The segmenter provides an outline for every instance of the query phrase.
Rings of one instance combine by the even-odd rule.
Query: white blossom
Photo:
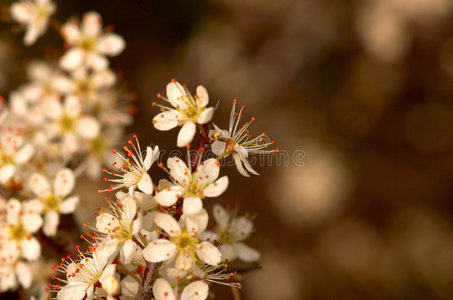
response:
[[[81,66],[85,66],[97,70],[108,68],[109,63],[105,56],[115,56],[121,53],[125,47],[125,40],[120,36],[110,32],[103,32],[102,27],[102,20],[100,15],[96,12],[89,12],[84,15],[80,27],[77,21],[72,20],[63,25],[61,32],[67,44],[71,46],[65,54],[60,58],[60,65],[63,69],[70,70],[74,70]]]
[[[142,212],[137,212],[137,205],[135,200],[130,197],[125,197],[117,204],[114,202],[109,202],[112,211],[100,213],[96,220],[96,228],[98,232],[102,234],[106,244],[115,244],[119,250],[121,263],[126,264],[130,262],[133,258],[138,246],[133,240],[133,237],[141,230],[143,217]]]
[[[6,223],[0,223],[0,243],[3,248],[8,248],[17,250],[19,256],[29,260],[37,260],[41,254],[41,246],[37,239],[32,234],[37,232],[41,228],[43,221],[40,215],[28,210],[25,205],[22,205],[20,201],[16,199],[12,199],[7,202],[6,213]]]
[[[177,147],[183,147],[191,143],[192,140],[196,131],[196,124],[207,124],[212,118],[214,111],[213,107],[206,108],[209,101],[208,93],[205,88],[201,85],[197,87],[195,97],[192,96],[188,90],[175,80],[172,80],[167,86],[167,98],[157,95],[171,105],[170,107],[158,105],[164,111],[153,117],[153,123],[155,128],[162,131],[166,131],[174,128],[177,126],[182,126],[177,138]]]
[[[153,241],[146,246],[142,253],[146,260],[154,263],[164,261],[169,262],[175,260],[175,268],[183,271],[191,269],[193,265],[196,261],[200,260],[209,265],[217,265],[222,259],[220,251],[215,246],[208,242],[200,242],[197,234],[205,229],[207,224],[207,217],[205,222],[193,222],[187,227],[181,227],[173,217],[167,214],[160,213],[154,217],[154,222],[166,232],[169,236],[169,240],[161,238]]]
[[[111,182],[115,183],[115,185],[111,185],[106,191],[111,192],[114,190],[120,189],[124,187],[128,189],[131,196],[137,188],[141,191],[147,194],[152,194],[154,189],[152,181],[150,176],[147,172],[151,166],[159,157],[159,149],[156,145],[153,150],[149,145],[146,149],[146,154],[144,158],[136,135],[134,135],[137,143],[137,147],[130,139],[128,143],[133,147],[133,151],[126,146],[123,147],[127,154],[126,158],[120,154],[116,150],[112,150],[122,161],[121,165],[115,161],[114,166],[118,168],[119,173],[114,173],[104,169],[105,172],[116,177],[108,179]],[[97,192],[103,192],[101,189]]]
[[[234,211],[224,209],[222,206],[217,204],[213,209],[213,215],[216,221],[217,225],[214,233],[207,231],[202,234],[203,238],[218,242],[221,244],[219,248],[224,258],[232,261],[238,258],[243,261],[248,262],[253,262],[258,260],[260,256],[259,252],[243,243],[243,241],[249,237],[253,230],[253,222],[248,218],[244,216],[236,217],[236,212]]]
[[[236,111],[236,99],[234,100],[230,116],[229,130],[223,130],[214,125],[215,129],[210,134],[212,137],[217,139],[212,143],[211,148],[214,154],[215,154],[222,158],[232,154],[236,166],[239,172],[244,176],[249,177],[249,172],[255,175],[259,175],[252,167],[249,162],[248,159],[249,154],[265,153],[266,154],[275,151],[279,151],[279,149],[275,150],[263,150],[276,142],[272,141],[268,142],[266,139],[266,135],[264,132],[253,139],[248,128],[256,120],[253,116],[250,121],[245,123],[242,127],[238,127],[240,121],[243,116],[242,113],[245,106],[242,105],[238,114]]]
[[[28,46],[34,43],[40,35],[42,35],[46,30],[48,26],[49,17],[54,14],[56,9],[56,5],[49,0],[23,0],[12,4],[10,8],[10,12],[13,19],[20,23],[22,25],[26,27],[26,33],[24,37],[24,44]]]
[[[170,157],[167,162],[171,176],[174,180],[176,184],[165,189],[156,194],[156,201],[163,206],[172,206],[180,197],[184,198],[183,209],[183,214],[194,214],[200,211],[203,207],[201,198],[209,197],[216,197],[222,194],[226,189],[228,185],[228,177],[224,176],[217,180],[219,175],[220,163],[215,159],[207,159],[199,164],[195,172],[192,173],[190,169],[184,161],[176,157]]]
[[[59,223],[60,214],[66,214],[73,213],[79,201],[79,196],[69,196],[75,185],[75,176],[72,170],[66,168],[59,171],[56,175],[52,187],[46,177],[38,173],[31,175],[28,184],[31,191],[37,198],[27,202],[27,206],[38,213],[44,213],[44,221],[43,232],[48,236],[54,236],[57,231],[57,227]]]
[[[106,245],[96,244],[88,254],[79,251],[79,260],[74,261],[73,258],[63,259],[63,263],[57,266],[56,269],[65,275],[66,279],[59,279],[59,281],[65,284],[64,286],[56,285],[53,290],[57,290],[57,299],[62,300],[80,300],[85,298],[92,299],[95,292],[94,288],[97,283],[102,284],[105,278],[116,273],[116,265],[112,263],[116,253],[116,245]]]

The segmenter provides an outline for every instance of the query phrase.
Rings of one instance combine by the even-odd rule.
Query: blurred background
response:
[[[176,130],[167,133],[154,130],[151,121],[158,110],[150,105],[173,77],[193,90],[199,83],[207,87],[212,103],[221,102],[215,118],[218,125],[226,127],[233,97],[247,106],[245,116],[258,118],[252,130],[259,134],[264,130],[277,141],[282,154],[271,156],[271,166],[256,166],[262,175],[243,179],[232,166],[226,171],[230,176],[230,187],[221,198],[222,203],[241,203],[240,212],[257,213],[256,231],[247,244],[262,251],[261,268],[244,275],[242,299],[276,300],[357,299],[453,299],[453,155],[453,57],[453,0],[365,0],[361,1],[295,0],[177,0],[173,1],[57,0],[59,21],[92,10],[100,12],[106,25],[111,24],[128,42],[125,52],[112,60],[113,68],[119,72],[125,89],[138,93],[138,114],[128,132],[140,134],[142,144],[155,143],[167,151],[175,148]],[[5,96],[24,80],[24,58],[52,57],[63,44],[57,33],[51,30],[32,47],[25,49],[21,44],[22,35],[13,34],[9,25],[0,26],[0,93]],[[102,183],[80,180],[79,191],[85,195],[76,216],[81,223],[94,219],[94,209],[103,203],[96,191]],[[215,299],[233,299],[230,289],[215,287]]]

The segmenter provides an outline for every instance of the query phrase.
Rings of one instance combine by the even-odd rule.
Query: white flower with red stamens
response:
[[[170,170],[170,176],[174,179],[176,184],[163,190],[156,194],[156,201],[163,206],[172,206],[180,197],[184,198],[183,209],[183,214],[194,214],[199,212],[203,207],[201,198],[210,197],[216,197],[222,194],[226,189],[228,185],[228,177],[224,176],[217,180],[219,175],[220,163],[215,159],[207,159],[199,164],[195,172],[192,173],[190,169],[184,161],[176,157],[172,157],[168,159],[167,164]]]
[[[193,264],[200,260],[209,265],[216,265],[221,262],[221,253],[215,246],[208,242],[199,242],[198,233],[205,230],[207,223],[207,214],[205,211],[206,216],[202,222],[191,222],[191,224],[186,224],[187,227],[182,228],[172,216],[162,213],[157,214],[154,218],[154,222],[166,232],[169,236],[169,240],[161,238],[150,242],[142,252],[144,258],[148,261],[154,263],[165,261],[169,263],[175,259],[175,268],[181,270],[188,270],[192,268]]]
[[[79,29],[79,22],[72,20],[63,25],[61,32],[66,42],[71,48],[64,54],[60,60],[60,65],[63,69],[70,70],[74,70],[83,65],[90,68],[98,70],[107,68],[109,63],[105,56],[115,56],[121,53],[125,47],[125,40],[120,36],[113,33],[103,33],[101,16],[96,12],[89,12],[83,16],[82,22]]]
[[[99,233],[101,233],[106,243],[111,243],[116,245],[120,252],[120,260],[123,265],[131,262],[137,249],[137,245],[133,240],[134,236],[139,232],[142,227],[143,216],[141,212],[137,212],[137,205],[135,200],[130,197],[126,197],[116,203],[116,202],[108,201],[112,211],[110,212],[101,212],[96,219],[96,228]]]
[[[153,294],[156,300],[204,300],[208,298],[209,292],[209,286],[202,281],[198,280],[193,282],[189,284],[183,288],[181,293],[179,293],[177,288],[172,288],[168,281],[162,278],[158,278],[154,283],[153,288]]]
[[[28,46],[34,43],[40,35],[42,35],[46,30],[48,26],[49,17],[54,14],[56,9],[56,5],[49,0],[24,0],[12,4],[10,8],[10,12],[13,19],[20,23],[22,25],[26,27],[26,33],[24,37],[24,44]]]
[[[123,147],[127,154],[126,158],[120,154],[115,150],[112,151],[119,156],[123,162],[120,167],[115,161],[114,165],[119,170],[120,174],[117,174],[104,169],[106,173],[116,177],[117,178],[104,179],[116,184],[111,186],[107,189],[105,191],[111,192],[118,189],[127,188],[131,196],[133,196],[134,192],[137,188],[141,191],[147,194],[152,194],[154,189],[152,181],[150,176],[147,172],[151,166],[159,157],[159,149],[156,145],[153,150],[149,145],[146,149],[146,154],[144,158],[136,135],[133,135],[137,143],[137,147],[130,139],[128,143],[133,147],[134,152],[126,146]],[[98,190],[99,193],[103,192],[102,190]]]
[[[49,284],[49,289],[46,289],[47,292],[57,292],[56,298],[62,300],[72,300],[93,299],[95,292],[95,287],[100,287],[105,278],[116,273],[116,265],[112,263],[116,253],[116,245],[109,245],[95,244],[89,252],[84,253],[79,250],[79,245],[77,248],[79,255],[79,259],[75,261],[69,255],[65,258],[62,258],[62,262],[53,268],[65,275],[65,279],[55,278],[60,284],[52,285]]]
[[[29,179],[28,184],[29,188],[37,198],[27,202],[27,206],[39,213],[44,213],[44,221],[43,232],[48,236],[54,236],[57,231],[57,227],[59,223],[59,215],[73,213],[79,201],[79,196],[69,196],[75,185],[75,176],[72,170],[68,169],[63,169],[57,172],[52,188],[47,178],[38,173],[33,174]]]
[[[7,202],[6,213],[6,222],[0,224],[0,244],[5,248],[11,248],[20,253],[20,256],[28,260],[34,260],[38,259],[41,253],[41,246],[36,238],[31,235],[36,232],[37,232],[43,223],[41,216],[28,210],[25,205],[22,205],[20,201],[16,199],[12,199]]]
[[[215,233],[209,232],[207,231],[202,234],[203,237],[213,241],[217,241],[221,244],[219,248],[224,258],[232,261],[238,258],[243,261],[248,262],[253,262],[258,260],[260,256],[259,252],[244,244],[243,241],[249,237],[254,228],[253,223],[250,218],[245,217],[247,216],[236,217],[236,210],[232,211],[226,210],[220,205],[215,205],[213,209],[213,214],[217,224],[215,229]]]
[[[177,126],[182,126],[177,138],[177,147],[183,147],[191,143],[192,140],[196,131],[196,123],[201,124],[207,124],[212,118],[214,111],[213,107],[206,108],[209,101],[208,93],[205,88],[201,85],[197,87],[195,97],[193,97],[187,89],[173,79],[167,86],[167,99],[163,98],[159,93],[158,97],[170,103],[171,107],[161,105],[153,104],[159,106],[164,111],[153,117],[153,123],[155,128],[162,131],[166,131],[174,128]]]
[[[239,172],[244,176],[249,177],[248,171],[249,172],[255,175],[259,175],[251,166],[248,160],[248,154],[267,154],[280,150],[264,150],[270,145],[274,144],[275,141],[267,142],[265,132],[253,139],[248,128],[256,119],[253,116],[250,121],[245,123],[242,127],[238,128],[239,122],[243,116],[242,111],[246,107],[242,105],[238,114],[236,111],[236,104],[237,100],[235,98],[230,117],[229,130],[222,130],[214,125],[215,130],[211,132],[211,137],[217,139],[212,143],[211,148],[214,154],[218,155],[219,159],[232,154],[236,166]]]
[[[24,140],[21,134],[21,129],[13,129],[10,127],[6,128],[2,128],[2,125],[0,123],[0,129],[5,129],[0,132],[0,183],[4,183],[13,177],[16,171],[16,166],[21,165],[29,161],[32,156],[34,152],[34,147],[30,144],[25,144]]]

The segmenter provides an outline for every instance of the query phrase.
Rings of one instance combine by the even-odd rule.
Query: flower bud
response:
[[[120,284],[119,282],[114,276],[110,275],[103,280],[102,285],[103,290],[110,296],[115,296],[120,294]]]

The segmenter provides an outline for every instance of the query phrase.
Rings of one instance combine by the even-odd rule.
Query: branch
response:
[[[152,295],[152,287],[159,270],[161,263],[154,263],[146,262],[146,265],[141,285],[139,286],[139,290],[137,294],[135,299],[138,300],[151,299]]]

